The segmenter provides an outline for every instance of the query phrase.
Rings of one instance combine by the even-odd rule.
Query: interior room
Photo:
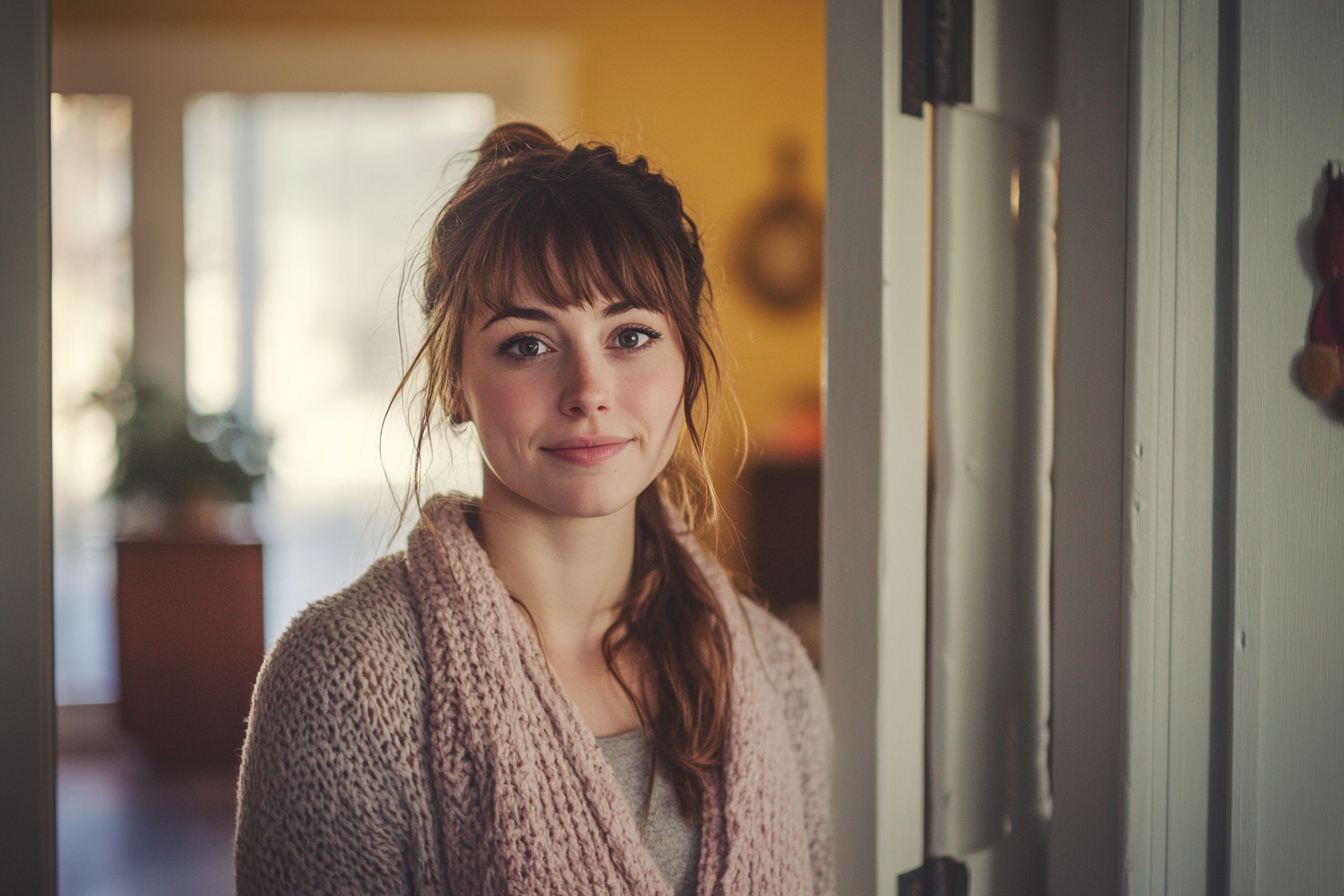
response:
[[[348,5],[74,4],[53,7],[53,388],[56,690],[59,709],[61,892],[229,892],[232,806],[229,797],[256,667],[296,611],[346,586],[377,556],[404,547],[408,521],[397,519],[412,464],[409,429],[388,402],[423,330],[416,284],[427,228],[485,133],[498,122],[530,119],[576,140],[607,139],[669,171],[704,231],[735,406],[725,408],[712,462],[725,514],[712,535],[723,561],[819,649],[819,520],[824,122],[824,11],[822,5],[639,7],[598,4]],[[187,451],[135,436],[153,413],[190,418],[194,442],[215,446],[179,486],[153,470],[191,463]],[[480,492],[479,450],[464,442],[435,470],[430,491]],[[139,481],[127,456],[137,443],[150,468]],[[734,431],[739,409],[750,443]]]
[[[699,227],[730,393],[715,405],[707,469],[722,515],[695,533],[736,593],[769,609],[823,702],[823,807],[806,852],[817,894],[1337,893],[1344,887],[1344,650],[1344,554],[1344,143],[1344,11],[1325,0],[1281,7],[1216,0],[736,0],[732,2],[247,0],[20,0],[0,12],[0,284],[0,458],[0,878],[26,894],[233,894],[239,765],[257,673],[297,613],[352,584],[377,557],[406,549],[423,491],[479,495],[488,474],[471,424],[417,456],[414,408],[397,389],[427,331],[421,302],[429,234],[496,124],[530,120],[568,142],[607,141],[669,176]],[[763,669],[779,641],[750,641]],[[779,702],[793,685],[766,677]]]

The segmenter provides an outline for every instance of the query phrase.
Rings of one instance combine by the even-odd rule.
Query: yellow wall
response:
[[[736,288],[725,268],[739,224],[773,183],[772,148],[780,134],[795,134],[804,148],[807,189],[820,198],[824,185],[824,0],[486,0],[88,0],[53,0],[53,25],[138,24],[359,27],[424,25],[438,28],[556,30],[572,35],[579,45],[577,134],[615,140],[629,150],[646,153],[676,179],[707,237],[709,260],[727,344],[735,365],[733,380],[750,429],[759,433],[801,394],[818,391],[821,357],[821,309],[786,320],[773,319]],[[743,495],[732,487],[721,489],[731,516],[741,520]]]

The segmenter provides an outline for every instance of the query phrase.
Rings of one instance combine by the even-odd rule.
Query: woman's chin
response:
[[[535,502],[556,516],[580,519],[590,519],[607,517],[620,512],[632,504],[638,496],[638,492],[628,493],[628,490],[615,491],[606,489],[590,489],[584,490],[567,491],[560,494],[547,495],[541,500]]]
[[[524,512],[530,507],[535,512],[549,516],[582,519],[590,519],[607,517],[622,511],[634,502],[642,490],[637,483],[603,481],[595,477],[562,482],[551,481],[539,487],[537,483],[519,482],[509,484],[487,470],[487,481],[483,501],[508,505]]]

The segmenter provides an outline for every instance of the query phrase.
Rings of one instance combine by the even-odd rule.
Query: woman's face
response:
[[[476,424],[486,461],[487,499],[493,491],[564,517],[601,517],[629,506],[663,469],[673,453],[680,430],[685,364],[675,331],[663,315],[610,299],[559,311],[546,305],[529,290],[523,288],[499,314],[479,313],[464,332],[461,415]]]

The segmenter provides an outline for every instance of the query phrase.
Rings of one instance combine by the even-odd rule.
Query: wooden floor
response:
[[[72,713],[62,706],[57,718],[61,728],[61,748],[58,758],[57,805],[59,896],[230,896],[233,891],[232,860],[235,770],[226,768],[156,771],[147,764],[132,743],[104,728],[108,710],[89,709]]]

